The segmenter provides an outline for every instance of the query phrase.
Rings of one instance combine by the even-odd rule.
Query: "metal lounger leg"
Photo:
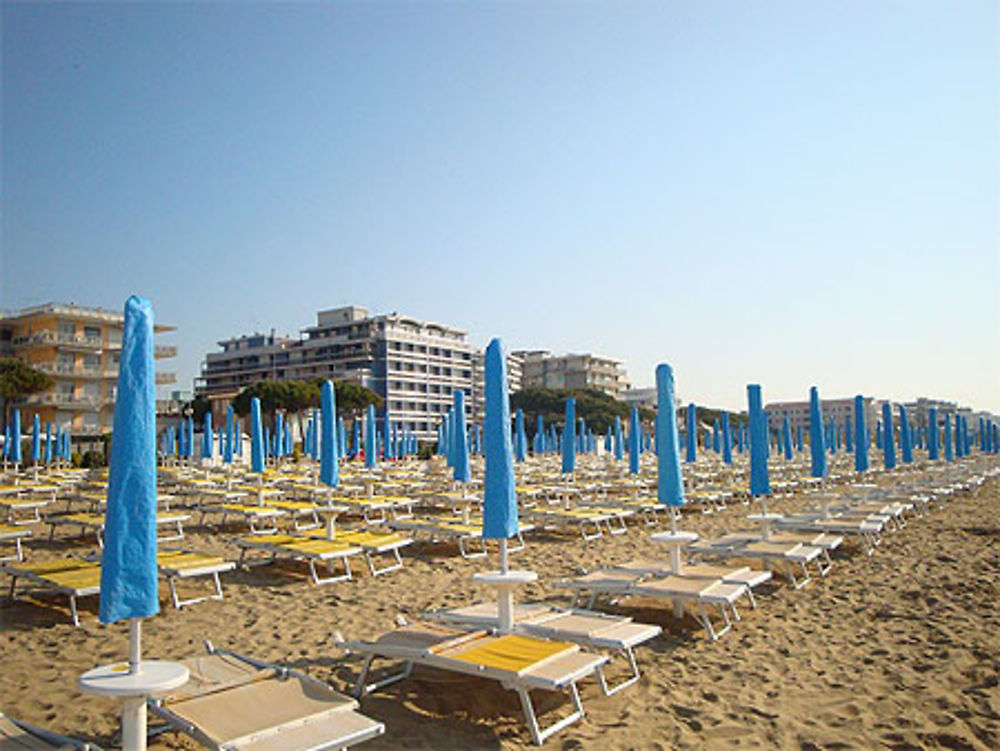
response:
[[[628,678],[624,679],[614,687],[610,687],[605,677],[603,665],[597,669],[597,675],[599,684],[604,695],[609,696],[614,694],[638,681],[641,676],[633,651],[631,647],[626,647],[618,652],[625,656],[629,663],[631,669],[631,673]]]
[[[516,543],[512,546],[508,546],[508,553],[519,552],[517,551],[523,550],[526,546],[522,533],[519,530],[515,537]]]
[[[311,574],[314,583],[318,585],[348,580],[352,579],[352,574],[347,556],[341,558],[346,573],[333,575],[332,572],[335,559],[331,559],[326,562],[328,570],[332,575],[325,577],[320,577],[316,567],[316,559],[310,558],[308,561]]]
[[[73,624],[78,627],[80,626],[75,595],[71,593],[69,595],[71,615]]]
[[[591,540],[599,538],[603,536],[603,532],[598,522],[587,520],[580,520],[579,526],[581,534],[584,540]],[[586,528],[588,521],[594,524],[595,528],[595,532],[588,535]]]
[[[486,544],[484,539],[480,537],[464,536],[460,536],[458,539],[459,550],[463,558],[470,559],[487,556]],[[466,539],[479,539],[481,546],[481,551],[477,552],[468,552],[465,543]]]
[[[556,722],[544,729],[540,728],[533,707],[528,690],[524,688],[516,688],[531,734],[533,741],[536,745],[542,745],[548,737],[584,716],[584,712],[575,681],[569,684],[570,694],[574,709],[570,715]]]
[[[615,515],[608,519],[606,523],[608,528],[609,535],[622,535],[627,533],[627,529],[624,516]],[[612,525],[613,520],[617,520],[618,525]]]
[[[202,602],[208,600],[223,600],[223,594],[218,572],[212,572],[211,577],[212,575],[215,593],[185,600],[180,600],[177,594],[176,587],[176,577],[172,576],[168,576],[168,584],[175,609],[180,609],[185,606]]]
[[[382,568],[376,568],[374,561],[374,555],[369,551],[364,551],[370,573],[374,577],[402,568],[403,564],[398,548],[394,548],[390,551],[386,551],[393,555],[394,559],[393,563]]]
[[[354,688],[353,695],[358,698],[388,685],[404,680],[409,677],[413,669],[413,661],[406,661],[404,668],[400,673],[392,674],[381,680],[370,683],[366,682],[376,655],[369,655],[365,660],[360,674]]]

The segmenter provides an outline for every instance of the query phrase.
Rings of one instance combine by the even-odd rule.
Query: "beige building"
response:
[[[437,425],[453,403],[453,391],[462,390],[472,399],[474,347],[466,340],[466,331],[394,313],[372,316],[363,307],[347,306],[317,312],[317,324],[303,329],[301,338],[295,339],[259,334],[238,337],[218,342],[223,351],[207,354],[195,392],[211,400],[216,417],[224,413],[226,404],[242,389],[260,380],[304,380],[320,378],[355,381],[384,397],[393,423],[425,440],[435,438]]]
[[[522,361],[522,388],[539,388],[562,389],[595,388],[617,398],[629,387],[627,376],[621,361],[591,354],[569,354],[561,356],[553,356],[549,351],[536,350],[514,352]]]
[[[780,428],[786,415],[789,419],[790,426],[793,433],[800,425],[804,431],[810,430],[810,402],[807,400],[791,402],[775,402],[767,404],[764,409],[768,415],[771,428],[776,429]],[[854,423],[854,397],[831,399],[820,399],[821,410],[824,421],[829,422],[832,417],[836,425],[843,426],[848,418]],[[869,430],[874,429],[875,421],[880,415],[872,398],[864,397],[866,424]]]
[[[69,304],[48,303],[18,311],[0,314],[0,356],[17,358],[54,379],[55,383],[48,391],[23,398],[16,404],[22,411],[22,424],[30,425],[37,413],[43,426],[48,423],[70,429],[71,436],[79,439],[98,436],[111,431],[124,324],[124,314],[99,308],[90,308]],[[156,359],[175,357],[178,349],[171,345],[156,345]],[[176,373],[157,372],[156,385],[176,383]],[[154,331],[160,333],[175,331],[174,327],[156,323]]]

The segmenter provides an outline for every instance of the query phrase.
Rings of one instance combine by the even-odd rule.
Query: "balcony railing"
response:
[[[155,384],[160,385],[173,384],[178,381],[176,372],[157,372],[155,375]]]
[[[110,374],[107,370],[71,365],[67,365],[48,362],[50,363],[37,363],[30,365],[35,369],[42,372],[54,375],[65,376],[73,376],[85,378],[94,378],[107,377],[111,375],[117,376],[117,370]]]
[[[104,399],[99,397],[80,396],[55,393],[34,394],[25,398],[24,405],[50,405],[72,409],[97,410],[108,404],[112,404],[113,400]]]

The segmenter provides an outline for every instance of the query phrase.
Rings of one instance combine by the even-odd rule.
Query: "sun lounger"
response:
[[[201,507],[201,517],[199,525],[203,525],[206,515],[210,512],[221,513],[220,526],[225,526],[227,519],[231,516],[241,517],[247,524],[251,534],[260,535],[272,534],[278,532],[277,519],[286,513],[282,510],[268,506],[233,503],[224,503],[220,504],[212,504]]]
[[[78,751],[101,751],[98,746],[62,735],[22,722],[13,720],[0,711],[0,748],[4,751],[64,751],[71,749]]]
[[[482,536],[482,519],[471,518],[467,523],[456,517],[441,516],[426,518],[415,517],[406,519],[391,519],[386,522],[387,526],[394,530],[425,534],[433,541],[442,539],[453,540],[457,543],[461,557],[468,559],[475,559],[487,555],[486,541]],[[534,530],[534,525],[521,523],[517,534],[508,548],[508,553],[515,553],[525,548],[523,534]],[[476,549],[470,548],[470,541],[475,541]]]
[[[9,592],[9,598],[12,603],[15,598],[15,589],[18,578],[25,578],[40,586],[57,594],[67,595],[69,601],[72,621],[75,626],[80,626],[77,608],[77,598],[99,594],[100,588],[100,564],[71,559],[60,560],[33,564],[21,563],[13,564],[7,563],[3,564],[4,571],[12,577]]]
[[[378,532],[367,530],[358,530],[336,529],[334,535],[334,541],[358,547],[363,551],[370,572],[373,577],[399,569],[404,565],[399,551],[413,542],[411,538],[392,532]],[[326,530],[313,530],[307,535],[313,538],[328,539]],[[375,562],[376,556],[388,556],[391,562],[380,568],[376,567]]]
[[[227,561],[219,557],[209,556],[186,551],[160,550],[157,556],[157,563],[160,574],[166,578],[175,609],[207,600],[223,600],[223,594],[218,574],[233,570],[236,565],[234,561]],[[176,580],[181,579],[189,579],[210,576],[214,585],[214,594],[180,600],[176,590]]]
[[[239,538],[234,541],[241,550],[239,562],[240,566],[251,565],[246,563],[246,555],[249,550],[256,550],[269,554],[269,559],[262,563],[270,563],[280,557],[307,562],[312,580],[317,585],[353,579],[349,560],[350,556],[358,555],[363,552],[361,548],[348,543],[300,536],[275,534],[271,536],[247,539]],[[328,576],[320,576],[316,564],[326,564]],[[333,574],[334,565],[338,560],[342,565],[343,573]]]
[[[413,514],[413,508],[420,502],[416,499],[399,496],[375,496],[371,497],[338,497],[334,505],[347,507],[350,511],[363,517],[366,523],[377,524],[383,524],[391,519],[396,520],[410,518]]]
[[[552,507],[548,508],[538,507],[522,512],[523,516],[549,527],[563,528],[568,527],[576,527],[585,541],[602,537],[606,532],[611,535],[626,534],[625,517],[634,515],[635,511],[630,509],[612,509],[604,508],[600,510],[593,507],[569,509]]]
[[[598,673],[602,691],[609,696],[638,681],[641,675],[633,651],[636,646],[657,637],[663,631],[659,625],[635,623],[628,617],[607,614],[591,610],[562,608],[543,603],[517,603],[514,608],[515,631],[551,640],[573,642],[596,651],[612,651],[622,654],[628,662],[631,670],[629,677],[613,687],[609,686],[602,667]],[[475,605],[432,612],[427,615],[437,620],[482,628],[496,628],[499,623],[497,603],[482,603]]]
[[[372,641],[338,641],[338,645],[365,658],[354,692],[357,697],[407,678],[415,664],[497,681],[504,687],[518,694],[534,743],[540,745],[548,737],[582,717],[584,713],[576,684],[580,679],[597,673],[608,661],[608,657],[582,651],[577,644],[544,640],[520,634],[493,635],[485,631],[466,631],[438,624],[418,623],[393,630]],[[568,694],[573,706],[571,714],[543,729],[539,726],[530,694],[535,689]],[[373,683],[367,683],[371,667],[376,659],[402,660],[405,664],[403,671]]]
[[[209,654],[182,661],[190,672],[189,682],[164,697],[147,700],[150,710],[176,730],[186,734],[208,748],[223,751],[319,751],[323,749],[344,749],[384,734],[384,725],[361,714],[356,700],[339,693],[331,687],[296,670],[252,659],[227,650],[215,649],[207,643]]]
[[[875,549],[881,542],[881,535],[884,528],[884,522],[876,518],[825,517],[815,514],[796,514],[785,516],[776,522],[777,530],[786,530],[823,533],[841,536],[852,536],[860,543],[866,555],[872,555]]]
[[[746,585],[715,580],[704,580],[671,575],[663,578],[651,578],[639,573],[607,570],[593,572],[573,579],[554,582],[554,586],[572,590],[574,603],[578,597],[589,597],[586,607],[592,608],[600,597],[617,597],[638,596],[669,600],[679,607],[690,607],[692,614],[705,629],[711,639],[716,640],[729,630],[733,622],[740,619],[735,603],[750,591]],[[717,608],[724,626],[717,630],[710,617],[708,608]]]
[[[35,494],[34,489],[29,485],[5,485],[0,487],[0,511],[4,515],[6,523],[10,525],[28,525],[42,521],[40,511],[54,501],[54,491],[44,497]]]
[[[0,556],[0,562],[15,560],[16,561],[23,561],[22,539],[32,536],[32,532],[22,527],[4,524],[0,524],[0,541],[5,542],[13,542],[15,549],[14,555]]]
[[[726,583],[741,584],[747,587],[747,595],[752,609],[757,607],[753,590],[771,580],[772,576],[770,571],[754,569],[747,566],[722,566],[703,563],[685,563],[679,575],[686,578],[716,580],[721,580]],[[667,560],[635,560],[611,567],[610,570],[655,577],[664,577],[676,574]]]
[[[94,533],[98,546],[103,548],[103,534],[106,515],[100,514],[80,512],[67,514],[53,515],[46,517],[45,522],[50,525],[49,541],[53,539],[57,526],[75,526],[79,528],[79,534]],[[184,535],[183,524],[190,519],[190,515],[174,512],[159,512],[157,516],[157,527],[171,529],[171,533],[158,536],[158,540],[162,542],[183,539]]]
[[[798,544],[820,548],[822,552],[818,562],[820,574],[824,576],[832,569],[832,559],[829,551],[839,548],[843,541],[843,536],[826,532],[814,532],[798,530],[778,530],[773,532],[769,541],[780,544]],[[715,544],[724,545],[732,543],[737,544],[764,542],[762,531],[740,531],[725,534],[711,541]]]
[[[706,540],[696,542],[687,549],[693,552],[723,558],[732,557],[759,560],[786,576],[795,589],[800,589],[812,581],[807,565],[816,562],[823,554],[822,548],[795,543],[783,543],[759,541],[724,541]],[[796,575],[796,569],[800,569],[802,576],[800,580]],[[824,566],[817,562],[818,569],[822,572]]]

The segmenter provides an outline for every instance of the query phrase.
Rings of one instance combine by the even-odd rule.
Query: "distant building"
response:
[[[16,404],[22,411],[22,425],[30,425],[37,413],[43,427],[48,423],[68,429],[75,440],[95,438],[112,430],[119,364],[124,328],[124,313],[69,304],[48,303],[0,315],[0,356],[17,357],[32,367],[51,376],[55,382],[51,389],[19,400]],[[156,345],[154,352],[156,359],[176,357],[177,347],[172,345]],[[156,372],[156,384],[163,385],[175,383],[178,377],[173,372]],[[175,331],[172,326],[155,324],[155,334]]]
[[[244,388],[260,380],[301,380],[320,378],[355,381],[384,397],[393,423],[414,432],[422,440],[436,436],[436,426],[452,404],[454,391],[462,390],[472,399],[474,348],[467,341],[466,331],[397,314],[370,316],[365,308],[350,306],[317,312],[317,324],[303,329],[300,340],[257,334],[219,341],[222,352],[207,354],[195,392],[213,402],[213,412],[221,416],[230,400]]]
[[[768,415],[771,428],[776,429],[782,426],[784,417],[788,417],[792,432],[796,431],[800,425],[804,431],[810,430],[810,402],[807,400],[791,402],[775,402],[767,404],[764,409]],[[854,397],[831,399],[820,399],[821,412],[824,420],[828,422],[832,418],[837,426],[843,426],[848,418],[854,423]],[[872,398],[864,397],[866,426],[871,430],[880,414]]]
[[[631,406],[641,407],[655,409],[657,405],[657,398],[658,396],[656,387],[651,387],[647,388],[630,388],[626,389],[620,393],[619,398]],[[680,406],[680,400],[675,393],[675,403]]]
[[[480,349],[473,354],[473,385],[470,416],[474,422],[481,423],[485,416],[485,349]],[[523,360],[517,352],[508,352],[506,360],[507,367],[508,389],[510,393],[518,392],[522,387],[523,379]]]
[[[595,388],[617,398],[629,387],[626,374],[621,361],[591,354],[569,354],[561,356],[554,356],[548,351],[537,350],[533,351],[520,351],[513,353],[522,358],[522,388],[535,387],[557,389]]]

